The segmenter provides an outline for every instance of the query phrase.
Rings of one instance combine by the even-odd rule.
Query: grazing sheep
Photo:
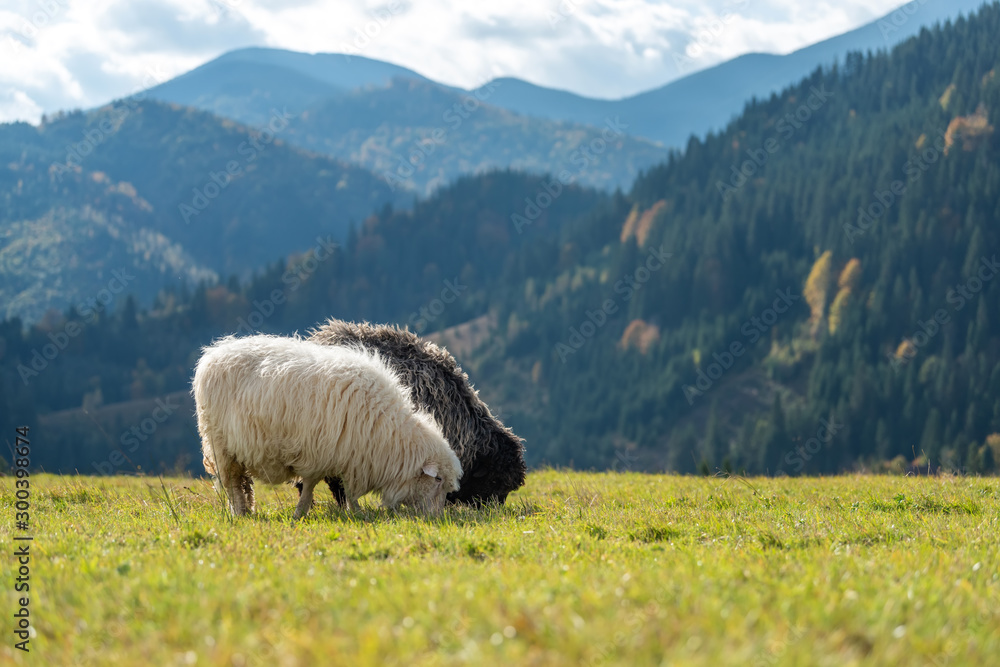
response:
[[[226,337],[205,348],[196,368],[193,387],[206,471],[215,475],[231,501],[234,513],[240,516],[255,508],[251,476],[273,485],[301,476],[304,486],[293,518],[302,518],[312,505],[312,489],[319,480],[333,475],[342,480],[346,500],[355,508],[359,497],[370,491],[380,491],[385,507],[406,503],[427,511],[437,511],[444,505],[446,493],[457,490],[462,472],[459,461],[431,416],[416,409],[407,389],[376,353],[344,347],[330,347],[297,338],[257,335],[242,338]]]
[[[378,353],[410,389],[417,405],[431,413],[440,425],[445,436],[458,456],[465,472],[460,490],[448,494],[448,501],[479,505],[487,501],[505,502],[508,494],[524,484],[526,469],[521,441],[493,415],[470,384],[468,378],[448,351],[395,326],[347,322],[331,318],[324,325],[310,332],[309,340],[329,345],[357,347]],[[328,476],[327,482],[339,503],[343,504],[343,488],[337,479]]]

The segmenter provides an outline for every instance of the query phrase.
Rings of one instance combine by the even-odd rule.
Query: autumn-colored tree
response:
[[[904,339],[899,344],[895,352],[895,357],[898,359],[910,359],[915,355],[917,350],[914,344],[908,339]]]
[[[650,324],[641,319],[637,319],[630,322],[623,334],[619,342],[620,347],[626,350],[630,348],[638,349],[641,354],[646,354],[652,345],[656,344],[660,338],[660,328],[654,324]]]
[[[851,258],[841,272],[838,281],[839,290],[831,305],[828,318],[829,332],[835,335],[843,318],[843,313],[861,277],[861,264],[857,258]]]
[[[837,294],[830,308],[828,319],[829,334],[836,334],[842,320],[844,310],[850,300],[851,292],[850,288],[842,288]]]
[[[623,243],[630,237],[635,234],[636,228],[640,213],[638,204],[634,204],[630,212],[623,225],[620,235],[620,242]]]
[[[1000,433],[993,433],[986,437],[986,447],[988,447],[991,453],[992,460],[995,462],[1000,462]]]
[[[861,274],[861,262],[856,258],[851,258],[843,268],[838,279],[838,287],[842,289],[846,288],[854,290],[860,280]]]
[[[815,337],[823,318],[832,279],[831,263],[832,253],[828,249],[815,262],[806,281],[804,292],[804,296],[811,310],[810,324],[812,333]]]

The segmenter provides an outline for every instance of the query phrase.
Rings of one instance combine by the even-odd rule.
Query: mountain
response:
[[[846,470],[996,472],[1000,458],[1000,161],[1000,2],[974,15],[920,34],[885,53],[851,55],[840,65],[813,72],[776,96],[752,101],[724,130],[698,138],[637,179],[629,193],[604,193],[507,170],[466,177],[405,211],[384,209],[364,220],[324,262],[311,253],[274,264],[247,280],[163,292],[152,309],[124,309],[84,326],[74,311],[24,327],[17,319],[0,322],[0,420],[51,424],[53,436],[38,464],[54,469],[91,469],[119,445],[103,434],[125,434],[148,419],[151,403],[187,388],[200,346],[221,333],[257,330],[291,334],[332,316],[394,322],[451,345],[488,404],[526,441],[528,461],[587,468],[809,474]],[[177,410],[170,426],[156,431],[141,449],[143,471],[182,464],[198,470],[190,410]],[[51,360],[35,356],[72,327],[81,331]]]
[[[507,291],[504,305],[494,302],[498,330],[472,367],[522,429],[539,460],[600,467],[625,464],[650,469],[814,473],[863,468],[985,470],[1000,453],[1000,284],[993,279],[1000,271],[1000,132],[1000,5],[992,4],[975,15],[904,42],[887,54],[848,56],[843,66],[816,72],[777,96],[749,103],[739,118],[638,179],[628,198],[630,209],[593,222],[590,244],[576,243],[576,261],[554,279]]]
[[[384,87],[397,78],[426,81],[425,77],[407,68],[359,56],[339,54],[307,54],[278,49],[251,47],[229,52],[189,72],[149,89],[146,93],[151,98],[206,110],[251,126],[256,126],[267,122],[274,108],[300,114],[314,103],[361,88]]]
[[[975,10],[985,0],[926,0],[908,4],[861,27],[786,55],[751,53],[691,74],[661,87],[619,100],[594,99],[508,77],[496,79],[476,91],[490,90],[488,104],[523,116],[601,128],[617,116],[630,135],[675,148],[685,147],[688,137],[723,128],[752,97],[765,98],[800,79],[818,67],[827,67],[852,51],[883,51],[935,24]],[[147,92],[156,99],[192,106],[252,125],[261,123],[275,107],[298,113],[354,91],[384,88],[397,79],[434,83],[414,71],[388,63],[347,54],[306,54],[262,48],[236,50]],[[561,168],[559,158],[543,146],[522,165],[502,161],[495,166],[516,166],[554,172]],[[398,120],[380,129],[382,143],[408,146],[415,129]],[[383,114],[392,110],[378,103],[384,92],[373,91],[374,100],[367,104],[362,93],[353,97],[353,104],[362,109],[368,104],[372,116],[368,124],[378,126]],[[584,182],[601,187],[632,179],[630,171]],[[471,153],[495,153],[503,149],[487,142],[468,147]],[[459,98],[476,93],[436,83]],[[357,156],[358,150],[330,152],[341,159]],[[339,143],[338,135],[322,137],[321,143]],[[687,68],[697,66],[697,60],[682,63]],[[405,88],[396,84],[393,99]],[[569,152],[584,144],[568,144]],[[346,129],[359,133],[358,125]],[[538,125],[539,135],[548,129]]]
[[[72,305],[90,319],[111,306],[119,295],[138,294],[148,302],[163,286],[180,281],[191,284],[219,279],[216,272],[196,260],[180,245],[157,231],[151,206],[127,183],[113,181],[101,172],[71,173],[58,180],[51,178],[48,163],[23,158],[0,169],[0,192],[4,202],[0,231],[4,242],[0,250],[0,298],[5,318],[18,316],[36,322],[52,307],[64,309]]]
[[[668,151],[643,139],[634,138],[612,117],[600,128],[526,117],[489,105],[490,99],[503,85],[498,81],[469,95],[459,94],[431,83],[396,78],[386,86],[349,93],[315,105],[303,113],[301,121],[288,126],[288,141],[304,148],[370,169],[394,188],[409,188],[426,195],[461,176],[503,167],[543,174],[567,171],[582,185],[611,190],[631,184],[640,172],[666,159]]]
[[[295,119],[275,117],[267,133],[254,131],[200,111],[151,102],[122,102],[86,114],[79,112],[57,116],[36,128],[26,124],[0,125],[0,233],[5,239],[0,270],[5,315],[37,319],[48,307],[60,310],[101,292],[114,269],[125,267],[139,273],[130,288],[147,304],[163,285],[194,282],[232,274],[247,274],[265,264],[316,245],[318,237],[342,243],[352,222],[359,222],[383,205],[406,205],[411,196],[393,192],[384,182],[368,171],[290,147],[280,138],[282,129]]]
[[[490,101],[506,85],[501,80],[474,91],[463,91],[433,83],[409,71],[377,61],[352,56],[348,67],[346,57],[327,54],[311,56],[289,52],[247,49],[224,56],[185,75],[148,91],[149,97],[198,108],[251,125],[263,124],[276,108],[298,115],[282,136],[297,146],[361,166],[376,173],[395,191],[412,190],[425,195],[462,175],[497,168],[516,168],[538,173],[570,171],[581,184],[608,189],[628,186],[641,171],[665,159],[668,151],[646,140],[633,137],[612,117],[602,119],[598,127],[531,118],[493,106]]]
[[[785,55],[750,53],[683,77],[658,88],[619,100],[601,100],[546,88],[515,79],[500,79],[504,83],[491,100],[493,104],[525,115],[599,126],[606,117],[617,115],[629,126],[628,133],[672,147],[684,147],[691,135],[699,136],[724,127],[752,97],[765,98],[798,80],[818,67],[829,67],[836,59],[842,61],[849,52],[885,50],[917,34],[924,28],[975,11],[985,0],[927,0],[919,3],[908,3],[897,10],[856,29]],[[684,65],[696,66],[696,60]]]

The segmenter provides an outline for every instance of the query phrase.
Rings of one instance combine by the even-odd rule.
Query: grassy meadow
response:
[[[813,479],[712,478],[545,470],[533,473],[506,506],[478,510],[452,507],[435,519],[380,510],[375,501],[355,515],[334,508],[325,486],[307,520],[293,525],[294,488],[257,486],[258,512],[252,519],[232,519],[206,479],[42,476],[32,477],[30,606],[35,634],[28,654],[14,649],[11,631],[5,628],[0,665],[311,665],[315,664],[698,665],[995,665],[1000,649],[1000,482],[994,478],[848,476]],[[16,606],[16,565],[9,538],[1,566],[7,625]],[[0,478],[0,503],[8,537],[14,529],[14,481]]]

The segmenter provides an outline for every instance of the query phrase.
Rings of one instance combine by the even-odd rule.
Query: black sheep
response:
[[[524,485],[526,471],[521,440],[517,437],[495,417],[470,384],[468,378],[448,351],[397,326],[347,322],[332,318],[317,329],[310,331],[309,339],[326,345],[358,346],[378,352],[392,369],[398,372],[404,385],[410,387],[414,401],[434,415],[450,445],[461,461],[463,471],[459,491],[448,494],[448,501],[477,505],[492,501],[504,503],[509,493]],[[339,479],[327,478],[327,482],[338,504],[345,506],[346,498]]]

